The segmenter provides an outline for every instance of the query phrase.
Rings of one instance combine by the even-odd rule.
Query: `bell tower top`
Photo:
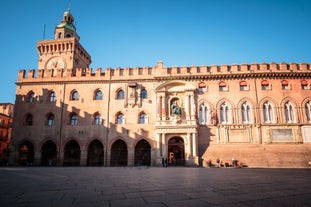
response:
[[[91,57],[88,53],[79,42],[80,38],[76,32],[76,28],[74,24],[74,18],[69,8],[68,10],[64,12],[63,18],[60,22],[55,28],[54,33],[54,40],[44,40],[38,41],[37,45],[37,49],[39,54],[38,69],[44,69],[48,70],[53,69],[70,69],[75,70],[78,68],[88,68],[91,63]]]
[[[64,12],[63,18],[60,22],[55,28],[54,34],[55,36],[55,40],[57,39],[70,38],[75,37],[78,41],[79,39],[79,37],[77,33],[76,32],[76,28],[74,24],[74,18],[71,12],[69,7],[68,10]]]

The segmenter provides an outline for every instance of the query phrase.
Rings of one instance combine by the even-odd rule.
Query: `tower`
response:
[[[76,28],[74,24],[74,18],[69,8],[68,10],[64,12],[63,17],[59,24],[55,27],[54,34],[54,40],[42,40],[37,42],[37,48],[39,55],[38,65],[38,69],[50,70],[53,69],[69,69],[84,68],[88,68],[91,62],[91,57],[79,42],[80,38],[76,31]]]

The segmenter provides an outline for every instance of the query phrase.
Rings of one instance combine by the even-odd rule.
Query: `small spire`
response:
[[[71,7],[71,2],[69,2],[68,10],[70,13]]]

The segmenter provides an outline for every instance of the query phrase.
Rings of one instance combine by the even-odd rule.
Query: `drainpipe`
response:
[[[60,165],[61,150],[62,142],[62,129],[63,123],[61,122],[63,122],[64,106],[65,99],[66,89],[66,83],[64,83],[63,92],[63,100],[61,100],[61,115],[60,120],[59,135],[59,143],[58,156],[57,165]]]
[[[110,110],[110,100],[111,96],[110,98],[111,88],[111,73],[110,73],[108,85],[108,95],[107,110],[107,114],[106,118],[107,122],[106,126],[105,143],[105,149],[106,147],[104,158],[105,156],[105,166],[108,166],[108,139],[110,123],[110,118],[109,114]]]

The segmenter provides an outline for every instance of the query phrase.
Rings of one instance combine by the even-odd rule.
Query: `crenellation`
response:
[[[260,64],[260,69],[263,73],[264,72],[266,71],[269,70],[268,64],[264,62]]]
[[[269,64],[265,63],[258,64],[254,63],[248,64],[244,63],[240,65],[236,64],[228,65],[224,64],[220,66],[215,65],[209,66],[204,65],[199,67],[193,65],[189,67],[185,66],[177,67],[179,66],[165,67],[160,66],[148,67],[136,67],[132,68],[128,67],[122,68],[118,67],[113,69],[109,68],[102,72],[102,68],[97,68],[94,72],[92,68],[63,69],[54,69],[46,70],[42,69],[34,70],[34,69],[26,71],[27,70],[20,70],[18,74],[18,80],[32,79],[43,79],[52,78],[57,79],[69,77],[73,78],[74,77],[81,79],[82,78],[86,78],[94,77],[92,78],[111,77],[118,78],[123,77],[125,78],[132,77],[131,79],[141,76],[144,78],[148,78],[155,75],[166,76],[193,74],[209,75],[222,73],[223,74],[229,73],[232,74],[241,72],[244,73],[249,72],[256,73],[268,72],[266,71],[275,72],[303,72],[311,70],[309,64],[303,63],[298,64],[294,63],[287,64],[283,62],[279,64],[273,62]]]

